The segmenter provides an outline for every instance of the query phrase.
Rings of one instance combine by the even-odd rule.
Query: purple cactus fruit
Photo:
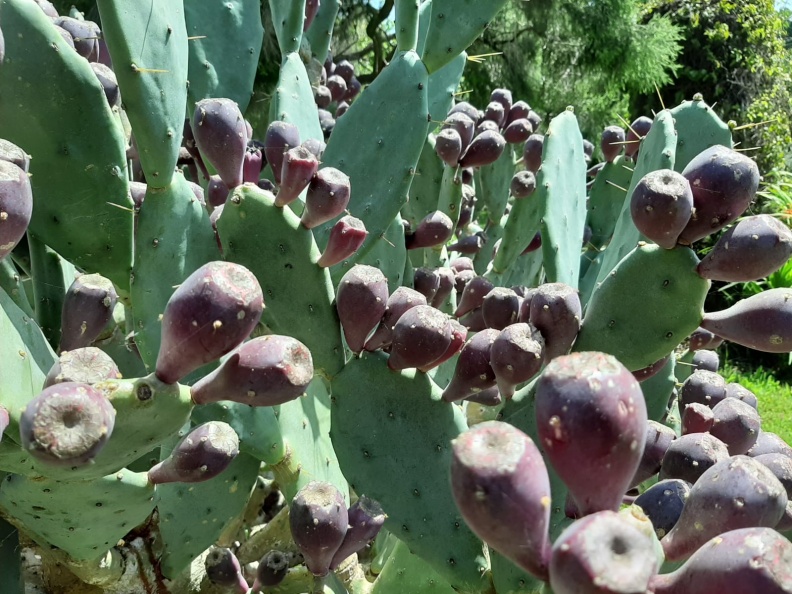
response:
[[[529,243],[521,253],[521,256],[535,251],[541,248],[542,243],[542,239],[541,232],[537,231],[536,233]]]
[[[202,99],[196,103],[192,123],[192,128],[196,144],[202,156],[212,165],[228,188],[232,189],[241,184],[243,180],[243,167],[248,141],[246,123],[237,103],[229,99],[221,98]]]
[[[531,171],[523,170],[514,175],[510,184],[510,193],[517,199],[527,198],[533,194],[536,188],[536,181],[535,176]]]
[[[441,133],[446,130],[451,130],[456,131],[461,142],[461,151],[464,151],[473,139],[475,131],[475,121],[463,112],[455,112],[448,115],[444,121],[441,129]]]
[[[635,505],[639,506],[651,521],[658,539],[662,539],[677,523],[689,495],[692,485],[685,481],[677,479],[668,479],[655,483],[635,499]]]
[[[453,128],[448,127],[441,130],[437,135],[435,141],[435,151],[438,157],[447,165],[451,167],[456,167],[463,150],[463,142],[458,132]]]
[[[147,189],[147,185],[144,183],[132,181],[129,182],[130,192],[130,196],[132,200],[135,211],[139,211],[144,201]]]
[[[459,322],[471,332],[479,332],[487,328],[486,324],[483,317],[482,308],[478,307],[458,320]]]
[[[543,580],[547,579],[550,554],[549,529],[551,497],[548,473],[543,458],[531,438],[512,425],[497,421],[487,421],[476,425],[452,440],[451,482],[454,499],[466,523],[479,538],[523,569]]]
[[[105,446],[113,431],[116,413],[112,405],[102,392],[86,384],[66,382],[48,387],[27,404],[19,420],[21,445],[32,456],[48,464],[69,467],[78,467],[90,463]]]
[[[757,164],[748,156],[721,145],[714,145],[694,157],[682,171],[682,175],[688,179],[693,192],[695,212],[679,237],[680,243],[691,244],[721,229],[738,218],[748,207],[753,199],[757,190],[760,177]]]
[[[273,588],[279,585],[284,579],[288,573],[289,569],[289,560],[288,556],[281,552],[276,550],[269,550],[260,560],[258,565],[256,577],[250,591],[255,593],[266,588]]]
[[[388,366],[392,370],[401,370],[409,368],[416,368],[429,365],[440,358],[450,346],[452,337],[452,329],[447,315],[428,305],[419,305],[407,310],[399,319],[393,327],[392,342]]]
[[[368,234],[364,224],[360,219],[348,215],[343,217],[332,227],[326,247],[317,263],[321,267],[329,267],[341,262],[355,254],[363,244]]]
[[[706,433],[710,431],[715,421],[713,409],[703,404],[694,402],[685,406],[681,416],[681,431],[682,435],[702,433]]]
[[[448,347],[441,357],[429,364],[417,367],[422,372],[427,373],[432,369],[451,359],[455,355],[462,349],[467,339],[468,330],[461,323],[451,318],[448,322],[451,328],[451,341]]]
[[[60,383],[73,382],[91,385],[107,380],[120,379],[121,374],[117,366],[110,356],[103,351],[95,347],[84,347],[61,353],[58,359],[49,371],[45,379],[44,388]]]
[[[535,174],[541,166],[543,148],[544,136],[540,134],[534,133],[525,142],[523,152],[523,164],[527,170]]]
[[[348,511],[343,496],[335,486],[327,482],[311,481],[299,491],[291,502],[289,518],[292,538],[304,557],[306,566],[315,576],[324,576],[328,574],[330,565],[335,554],[343,542],[348,526]]]
[[[168,457],[151,468],[147,475],[150,483],[155,485],[175,482],[196,483],[212,479],[222,473],[239,454],[239,437],[231,426],[222,421],[210,421],[192,429],[175,447]]]
[[[320,6],[320,0],[306,0],[305,5],[305,15],[303,27],[304,32],[308,31],[315,18]]]
[[[525,143],[534,131],[530,121],[526,119],[518,119],[508,124],[503,132],[503,136],[507,143],[514,144],[518,144]]]
[[[475,136],[465,151],[459,162],[460,167],[481,167],[495,162],[502,154],[506,146],[506,142],[499,132],[491,130],[486,130]]]
[[[689,221],[693,208],[693,195],[687,179],[675,171],[668,169],[661,169],[647,174],[638,182],[631,196],[630,206],[632,219],[635,225],[642,234],[665,249],[671,249],[676,245],[678,237]]]
[[[458,300],[469,282],[476,278],[476,274],[475,271],[469,270],[463,270],[455,274],[455,290]]]
[[[648,479],[658,474],[661,468],[662,460],[671,444],[677,437],[673,429],[656,421],[648,420],[644,449],[639,465],[631,482],[631,488],[639,485]]]
[[[403,314],[412,308],[421,305],[428,305],[425,295],[416,290],[401,285],[388,298],[385,311],[379,326],[364,345],[365,350],[372,352],[378,349],[390,346],[392,340],[394,327]]]
[[[31,186],[27,173],[15,164],[8,161],[0,160],[0,260],[10,253],[26,232],[32,215],[33,200]]]
[[[258,183],[264,164],[263,152],[258,148],[248,146],[245,154],[243,166],[243,183]]]
[[[483,116],[483,120],[495,123],[498,129],[502,128],[506,118],[507,113],[502,103],[495,101],[491,101],[486,108]]]
[[[312,178],[318,169],[319,163],[315,155],[302,145],[287,151],[283,158],[279,189],[276,196],[275,205],[279,207],[283,207],[297,199],[302,192],[307,188]]]
[[[336,120],[346,113],[350,106],[346,101],[342,101],[336,105],[336,109],[334,115]]]
[[[362,86],[359,80],[353,75],[347,83],[347,91],[343,99],[350,104],[354,100],[361,91],[362,90]]]
[[[532,301],[533,296],[536,292],[536,288],[525,289],[522,296],[523,298],[518,316],[518,321],[522,323],[529,323],[530,311],[530,305]]]
[[[486,119],[481,119],[475,129],[474,137],[479,135],[485,131],[496,132],[500,133],[500,128],[494,121]]]
[[[530,323],[537,328],[545,340],[545,358],[549,360],[569,352],[579,332],[582,316],[582,308],[580,298],[576,289],[563,283],[546,283],[538,286],[532,297],[529,318]]]
[[[663,458],[659,476],[661,480],[669,478],[678,478],[694,484],[705,471],[720,462],[729,458],[728,448],[721,440],[707,433],[689,433],[677,438],[669,445]]]
[[[469,281],[465,286],[463,290],[456,310],[453,317],[459,318],[469,312],[482,306],[485,297],[494,287],[492,282],[482,276],[476,276]]]
[[[696,402],[712,407],[725,398],[726,396],[725,388],[726,384],[725,379],[719,373],[703,370],[695,370],[685,381],[682,386],[680,393],[680,408],[682,409],[689,404]]]
[[[191,395],[194,403],[199,404],[228,400],[252,406],[274,406],[288,402],[302,396],[313,378],[314,370],[311,353],[305,345],[293,337],[278,335],[267,335],[248,340],[235,351],[216,369],[196,382],[191,389]]]
[[[464,114],[475,123],[479,121],[480,115],[479,110],[471,104],[464,101],[462,101],[457,103],[452,107],[448,113],[448,117],[455,113],[462,113]]]
[[[226,202],[230,191],[228,187],[218,175],[212,175],[207,185],[207,199],[209,206],[213,209],[220,207]]]
[[[324,152],[326,148],[326,143],[320,140],[312,138],[309,138],[302,143],[302,147],[303,146],[316,156],[319,161],[321,162]]]
[[[787,493],[788,497],[792,497],[792,459],[781,453],[768,453],[754,457],[754,459],[766,466],[776,477],[784,487]]]
[[[384,275],[379,269],[366,265],[354,265],[342,278],[337,289],[336,300],[336,306],[346,341],[350,349],[357,354],[361,352],[370,333],[375,329],[382,319],[386,311],[388,296],[388,287],[387,280]]]
[[[632,372],[638,381],[642,382],[656,375],[663,370],[670,359],[671,353],[644,368],[639,369]]]
[[[439,210],[427,214],[419,223],[413,233],[405,236],[407,250],[411,249],[430,248],[440,246],[447,242],[452,236],[454,228],[454,223],[447,214]]]
[[[496,385],[496,376],[490,364],[491,348],[500,331],[492,329],[484,329],[476,333],[462,348],[459,355],[453,376],[443,393],[443,399],[447,402],[453,402],[464,399]]]
[[[526,117],[532,125],[536,131],[543,120],[540,115],[533,110],[530,110]]]
[[[200,185],[190,181],[186,181],[191,190],[195,198],[200,205],[205,208],[206,204],[204,194],[204,190]]]
[[[718,354],[714,351],[704,349],[696,350],[692,360],[693,368],[697,370],[703,370],[717,373],[719,366],[719,362],[720,362]]]
[[[431,298],[430,305],[437,308],[441,308],[454,290],[455,284],[455,279],[454,274],[450,268],[443,267],[436,269],[439,279],[439,285],[433,297]]]
[[[792,458],[792,448],[779,436],[772,432],[764,431],[760,431],[756,442],[752,448],[747,452],[747,455],[754,457],[764,454],[771,453],[780,453]]]
[[[501,105],[505,114],[509,113],[513,104],[513,98],[511,90],[503,88],[496,88],[491,93],[490,98],[490,102],[496,102]]]
[[[692,352],[701,349],[710,349],[710,343],[718,338],[711,332],[703,328],[699,327],[689,336],[689,350]]]
[[[99,54],[99,46],[98,41],[101,36],[101,31],[97,24],[91,21],[85,20],[81,20],[66,16],[60,16],[52,20],[54,24],[64,29],[73,37],[76,52],[90,62],[98,62]]]
[[[162,381],[171,385],[203,365],[214,361],[234,349],[248,337],[258,323],[264,307],[262,290],[255,276],[245,267],[229,262],[216,261],[205,264],[189,276],[174,292],[168,302],[162,317],[162,338],[157,360],[155,374]]]
[[[330,106],[333,101],[332,93],[328,87],[324,85],[320,84],[316,88],[314,92],[314,97],[315,103],[319,109],[326,109]]]
[[[502,330],[508,326],[517,322],[520,308],[522,300],[512,289],[504,287],[495,287],[485,296],[482,305],[482,314],[487,327]]]
[[[544,361],[544,340],[536,328],[527,323],[515,323],[504,328],[492,345],[490,356],[490,364],[495,374],[499,391],[504,398],[508,399],[513,396],[516,386],[531,379],[539,372]]]
[[[640,147],[641,141],[648,133],[653,123],[651,119],[645,116],[640,116],[631,123],[628,129],[625,142],[625,155],[637,161],[638,154]]]
[[[438,269],[421,267],[414,270],[413,278],[413,288],[425,297],[428,304],[432,300],[440,286],[440,274]]]
[[[672,573],[658,574],[652,580],[648,591],[654,594],[702,594],[737,593],[786,594],[792,591],[792,543],[773,529],[764,526],[729,531],[714,537],[705,543],[678,569]]]
[[[14,164],[26,173],[29,171],[30,160],[30,156],[19,147],[9,141],[0,138],[0,161],[6,161]]]
[[[503,403],[503,399],[496,385],[488,388],[467,397],[465,401],[487,407],[491,407],[498,406]]]
[[[103,88],[108,103],[111,108],[121,106],[121,99],[119,87],[115,73],[109,68],[103,64],[96,62],[91,62],[90,65],[93,71]]]
[[[326,86],[330,92],[333,102],[340,102],[345,97],[347,90],[347,84],[344,78],[343,78],[337,74],[328,76]]]
[[[334,69],[332,73],[328,71],[328,74],[335,74],[341,77],[344,81],[348,83],[352,80],[355,75],[355,69],[352,63],[345,59],[336,64]]]
[[[464,270],[471,271],[475,271],[473,260],[468,257],[462,256],[454,259],[450,261],[449,266],[454,272],[456,274]]]
[[[582,352],[556,357],[547,365],[536,386],[535,407],[538,434],[544,447],[544,451],[559,476],[563,480],[583,516],[602,510],[617,510],[640,464],[647,431],[647,412],[640,385],[627,368],[611,355],[595,352]]]
[[[597,594],[642,593],[646,591],[650,580],[658,571],[658,561],[652,539],[632,523],[629,519],[614,511],[604,510],[590,515],[575,522],[564,530],[553,545],[549,569],[550,585],[555,594]]]
[[[6,409],[0,406],[0,440],[2,440],[3,434],[9,425],[9,415]]]
[[[625,135],[624,129],[618,126],[607,126],[601,135],[600,148],[606,162],[613,162],[622,151],[624,147]]]
[[[452,244],[447,247],[447,252],[456,252],[462,254],[476,254],[481,251],[485,244],[486,243],[483,237],[478,233],[473,235],[467,236]]]
[[[752,527],[774,527],[784,515],[788,499],[783,485],[766,466],[752,458],[740,455],[732,457],[717,463],[702,474],[693,486],[678,522],[661,542],[668,561],[679,561],[687,558],[710,539],[728,531]]]
[[[348,509],[348,527],[342,543],[334,555],[330,565],[330,570],[335,570],[346,558],[359,551],[375,538],[383,526],[387,516],[378,502],[363,495]]]
[[[212,584],[230,589],[235,588],[239,594],[247,594],[250,590],[247,582],[244,577],[240,563],[235,554],[228,548],[213,547],[207,555],[204,564],[207,577]]]
[[[785,287],[767,290],[739,301],[725,310],[705,314],[701,324],[705,328],[724,339],[758,351],[773,353],[784,353],[792,351],[792,290]]]
[[[734,398],[726,398],[711,409],[714,417],[713,424],[709,432],[725,443],[731,456],[743,454],[749,451],[756,441],[761,427],[761,420],[757,411],[748,404]]]
[[[300,145],[299,131],[295,125],[290,123],[279,121],[273,121],[269,126],[266,132],[264,142],[264,151],[266,160],[270,165],[276,183],[280,185],[282,168],[285,152]]]
[[[52,18],[58,18],[59,14],[53,4],[47,0],[34,0],[35,2],[42,10],[46,15]]]
[[[528,116],[531,110],[530,106],[524,101],[520,100],[512,104],[511,108],[508,110],[508,114],[506,122],[507,125],[519,119],[527,119]]]
[[[66,351],[89,346],[101,333],[111,319],[118,297],[112,282],[108,279],[98,274],[83,274],[74,280],[66,292],[63,300],[61,320],[61,332],[60,351]]]
[[[737,383],[733,383],[726,384],[725,393],[727,398],[735,398],[741,401],[755,409],[758,409],[758,401],[754,393]]]
[[[349,177],[338,169],[331,167],[326,167],[317,171],[315,175],[310,179],[305,201],[305,207],[300,221],[304,227],[311,229],[333,219],[344,212],[349,202],[351,190]]]

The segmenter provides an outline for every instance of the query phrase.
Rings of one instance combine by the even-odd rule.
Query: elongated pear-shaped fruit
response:
[[[789,594],[792,590],[792,543],[773,529],[765,527],[752,527],[725,532],[709,540],[688,559],[683,566],[671,573],[657,575],[652,579],[648,592],[655,594],[750,594]]]
[[[437,135],[435,142],[435,151],[438,157],[447,165],[451,167],[456,167],[462,152],[464,148],[462,139],[458,131],[450,126],[441,130]]]
[[[265,164],[263,153],[261,149],[254,146],[252,148],[249,144],[245,156],[243,166],[243,182],[248,183],[256,183],[259,181],[262,169]]]
[[[345,339],[350,349],[355,353],[361,352],[369,335],[381,321],[386,311],[388,296],[388,287],[387,280],[380,270],[371,266],[358,264],[352,267],[342,278],[339,284],[336,297],[336,307],[341,323]]]
[[[709,432],[713,425],[714,421],[714,416],[713,409],[703,404],[694,402],[685,406],[681,416],[681,431],[682,435]]]
[[[214,547],[207,556],[204,562],[207,577],[211,583],[224,588],[235,589],[240,594],[247,594],[249,591],[249,587],[244,577],[240,563],[236,556],[231,549],[227,548]]]
[[[336,569],[346,558],[360,550],[378,535],[387,517],[379,503],[363,495],[348,509],[348,527],[342,543],[334,555],[330,566],[332,570]]]
[[[319,162],[315,155],[302,145],[287,151],[283,158],[279,187],[275,202],[275,206],[282,207],[296,200],[299,196],[308,186],[312,178],[319,168]]]
[[[523,569],[543,580],[547,580],[550,549],[548,529],[550,516],[551,496],[547,469],[538,448],[526,434],[509,424],[497,421],[487,421],[476,425],[452,441],[451,485],[455,501],[466,523],[479,538]]]
[[[0,160],[0,260],[10,253],[25,233],[31,220],[33,202],[31,186],[27,173],[12,162]]]
[[[502,330],[508,326],[517,322],[522,298],[518,296],[514,290],[504,287],[496,287],[485,296],[482,305],[482,313],[484,321],[488,328],[493,328],[497,330]]]
[[[647,429],[647,411],[640,385],[628,369],[611,355],[594,352],[581,352],[558,357],[549,363],[540,377],[536,386],[535,407],[538,434],[550,463],[564,482],[582,515],[604,510],[617,510],[633,478],[641,460]]]
[[[725,443],[731,455],[745,454],[755,443],[761,428],[761,420],[757,410],[749,405],[734,398],[725,398],[712,409],[713,417],[713,424],[709,431],[713,435]]]
[[[441,133],[445,130],[452,130],[456,132],[459,137],[461,144],[460,149],[463,153],[473,138],[475,130],[475,121],[470,118],[467,114],[460,112],[456,112],[448,115],[445,119],[442,128]]]
[[[716,464],[729,458],[728,448],[721,440],[707,433],[688,433],[674,440],[667,449],[663,459],[660,471],[660,479],[678,478],[694,484],[704,472]]]
[[[755,394],[738,383],[734,382],[727,384],[725,388],[726,398],[735,398],[747,404],[753,408],[758,410],[758,401]]]
[[[428,214],[422,219],[416,227],[413,233],[405,236],[407,249],[416,249],[440,246],[450,239],[453,233],[454,224],[448,215],[443,212],[438,210]]]
[[[646,174],[637,184],[631,196],[630,206],[632,219],[636,227],[644,236],[666,249],[672,249],[677,243],[677,239],[689,220],[693,210],[693,195],[688,180],[680,174],[670,169],[661,169]]]
[[[710,345],[716,341],[722,341],[711,332],[703,328],[699,327],[693,332],[689,338],[689,351],[695,351],[701,349],[713,349],[718,347]]]
[[[715,351],[704,349],[698,349],[694,354],[691,362],[694,368],[713,372],[717,372],[720,365],[720,359],[718,355]]]
[[[787,493],[788,498],[792,497],[792,459],[785,455],[780,453],[767,453],[753,458],[767,467],[778,479],[784,487]]]
[[[526,141],[534,131],[534,129],[531,123],[528,119],[524,118],[515,120],[508,124],[503,131],[503,136],[507,143],[514,144],[520,144]]]
[[[392,342],[388,366],[391,370],[398,370],[428,366],[442,356],[451,344],[452,336],[452,328],[447,315],[428,305],[420,305],[406,311],[399,319],[393,329]]]
[[[714,407],[718,403],[727,397],[725,389],[726,385],[725,379],[719,373],[703,370],[695,370],[684,382],[680,392],[679,404],[682,409],[689,404],[696,402],[710,407]]]
[[[437,290],[431,300],[430,305],[437,308],[441,308],[454,290],[455,282],[454,274],[450,268],[442,267],[437,269],[437,271],[439,278],[439,284]]]
[[[108,279],[98,274],[84,274],[74,280],[66,292],[62,306],[60,351],[66,351],[89,346],[101,333],[110,319],[118,297],[112,282]]]
[[[631,482],[631,486],[636,486],[659,473],[665,453],[677,436],[673,429],[656,421],[648,420],[644,449],[638,468]]]
[[[234,349],[248,337],[259,321],[264,307],[262,290],[256,278],[246,267],[230,262],[215,261],[206,264],[190,275],[176,290],[167,303],[162,319],[162,338],[155,371],[158,378],[165,383],[174,383],[196,369],[219,358]]]
[[[324,576],[328,574],[333,557],[343,542],[348,526],[348,511],[343,496],[334,485],[321,481],[311,481],[299,491],[291,502],[289,520],[293,540],[304,556],[306,567],[316,576]]]
[[[443,399],[447,402],[453,402],[464,399],[490,388],[496,385],[496,378],[490,363],[491,348],[500,331],[492,329],[484,329],[476,333],[463,347],[459,355],[453,376],[443,393]]]
[[[232,353],[219,367],[195,383],[190,390],[194,403],[199,404],[228,400],[252,406],[273,406],[285,403],[302,396],[313,378],[314,370],[311,353],[305,345],[292,337],[279,335],[267,335],[249,340]]]
[[[492,282],[482,276],[475,276],[465,285],[458,303],[457,309],[454,313],[454,317],[459,318],[477,308],[481,307],[486,296],[494,287]]]
[[[600,147],[606,162],[613,162],[617,156],[621,153],[624,147],[625,135],[624,129],[618,126],[607,126],[604,130],[601,136]]]
[[[413,289],[423,295],[428,302],[433,299],[440,285],[440,274],[438,269],[420,267],[415,269],[413,277]]]
[[[351,189],[349,177],[338,169],[331,167],[325,167],[318,170],[315,175],[311,178],[305,200],[305,207],[301,219],[301,224],[309,230],[342,214],[348,205],[351,193]]]
[[[277,120],[270,123],[265,135],[264,144],[264,151],[266,160],[270,165],[276,183],[280,185],[282,168],[285,153],[289,150],[300,145],[300,138],[298,128],[293,124]]]
[[[365,241],[368,233],[364,224],[360,219],[348,215],[343,217],[332,227],[326,247],[316,265],[326,268],[339,263],[355,254]]]
[[[784,288],[776,288],[767,290],[742,300],[725,310],[705,314],[701,325],[723,339],[763,352],[778,353],[792,352],[792,289]]]
[[[543,135],[534,133],[526,140],[523,149],[523,160],[526,170],[527,170],[535,174],[541,166],[544,137]]]
[[[112,379],[118,379],[122,376],[117,366],[110,356],[98,348],[94,347],[84,347],[61,353],[58,359],[49,371],[45,379],[44,388],[60,383],[69,382],[74,382],[92,385],[104,381]]]
[[[390,345],[392,341],[394,327],[403,314],[412,308],[421,305],[427,305],[427,299],[423,294],[414,289],[408,287],[400,286],[390,295],[387,301],[385,313],[377,329],[365,343],[364,348],[368,351],[373,351]]]
[[[785,488],[768,468],[754,459],[746,456],[734,456],[716,464],[705,472],[694,484],[679,520],[675,526],[662,541],[667,560],[676,561],[686,559],[711,538],[731,530],[753,527],[775,527],[784,514],[788,500]]]
[[[492,346],[490,354],[490,364],[495,374],[499,391],[504,398],[511,398],[517,385],[528,381],[538,374],[544,361],[544,340],[536,328],[527,323],[517,323],[505,327],[496,338]]]
[[[780,268],[792,255],[792,230],[777,218],[766,213],[743,218],[721,236],[715,245],[697,266],[697,274],[707,279],[730,282],[745,282],[758,280],[771,274]]]
[[[658,561],[654,551],[654,543],[650,537],[632,524],[630,520],[615,511],[604,510],[580,519],[564,530],[553,545],[550,566],[550,584],[554,594],[602,594],[645,593],[650,580],[658,571]]]
[[[792,448],[779,436],[772,432],[764,431],[760,431],[759,435],[755,444],[747,453],[747,455],[754,457],[764,454],[771,453],[781,453],[792,458]]]
[[[536,180],[535,175],[530,171],[525,170],[515,173],[510,184],[510,193],[517,199],[521,199],[526,198],[532,195],[536,188]]]
[[[114,427],[116,412],[109,400],[98,390],[86,384],[67,382],[48,387],[28,403],[19,420],[22,447],[32,456],[48,464],[69,467],[77,467],[90,463],[103,448],[111,435]]]
[[[499,132],[492,130],[486,130],[476,135],[471,142],[460,159],[459,166],[464,167],[480,167],[496,162],[506,148],[506,141]]]
[[[192,129],[196,144],[202,156],[212,165],[228,188],[232,189],[241,184],[243,180],[243,166],[248,143],[246,123],[238,105],[230,99],[220,98],[211,98],[197,101],[192,122]]]
[[[678,479],[667,479],[655,483],[635,499],[635,504],[640,507],[651,521],[658,539],[662,539],[675,526],[679,519],[692,487],[691,483]]]
[[[468,331],[461,323],[453,319],[448,319],[451,329],[451,342],[446,350],[440,358],[426,365],[419,366],[418,369],[425,373],[447,361],[459,352],[460,352],[466,342]]]
[[[255,579],[251,589],[251,593],[256,593],[265,588],[271,588],[279,585],[284,579],[288,573],[289,569],[289,557],[281,551],[275,550],[270,550],[261,558],[259,562]]]
[[[569,352],[580,330],[582,315],[582,307],[578,292],[572,287],[563,283],[546,283],[539,286],[532,294],[529,317],[529,321],[543,335],[545,342],[545,357],[547,361]]]
[[[222,421],[210,421],[192,429],[176,446],[167,458],[157,464],[148,471],[148,481],[153,484],[159,484],[175,482],[196,483],[211,479],[223,472],[239,453],[239,437],[231,426]]]
[[[631,123],[628,129],[625,142],[625,155],[636,160],[639,152],[641,141],[648,133],[652,125],[652,120],[646,116],[640,116]]]

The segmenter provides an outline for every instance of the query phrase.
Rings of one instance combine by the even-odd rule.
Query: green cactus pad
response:
[[[459,219],[462,199],[462,177],[458,168],[452,168],[444,165],[443,170],[443,176],[441,182],[437,209],[448,215],[452,222],[456,225]]]
[[[420,0],[395,0],[395,21],[396,29],[397,51],[415,51],[418,43],[419,15]]]
[[[67,45],[51,21],[35,3],[27,0],[3,0],[0,4],[0,18],[5,32],[5,57],[0,73],[0,137],[15,143],[32,156],[30,171],[34,205],[29,231],[39,237],[65,258],[81,268],[107,276],[123,291],[128,290],[132,255],[133,216],[126,171],[126,145],[123,132],[108,104],[100,83],[86,60]]]
[[[413,369],[395,373],[387,367],[387,356],[380,352],[350,361],[332,383],[333,402],[331,435],[343,472],[356,492],[379,501],[388,517],[384,526],[406,543],[412,551],[429,564],[459,591],[478,592],[487,583],[486,566],[481,543],[469,529],[456,508],[448,479],[451,457],[450,441],[467,429],[463,413],[459,407],[441,401],[441,391],[428,376]]]
[[[684,101],[678,106],[670,110],[673,117],[678,135],[674,169],[680,173],[693,158],[706,149],[714,145],[721,145],[731,148],[733,147],[732,133],[728,125],[698,96],[691,101]]]
[[[548,591],[544,589],[546,584],[518,567],[511,561],[502,555],[491,549],[490,554],[493,584],[497,594],[544,594]]]
[[[410,225],[414,230],[418,223],[428,214],[438,208],[438,200],[445,167],[435,152],[435,141],[434,136],[427,136],[416,167],[412,182],[409,188],[409,198],[401,210],[401,215]]]
[[[166,578],[173,579],[204,551],[218,540],[221,534],[243,511],[258,477],[260,462],[255,458],[241,452],[223,473],[210,480],[194,484],[170,483],[157,486],[160,534],[162,538],[163,554],[160,565]]]
[[[587,222],[592,231],[590,245],[597,249],[603,249],[610,240],[626,199],[626,194],[633,175],[633,163],[621,155],[612,162],[606,163],[597,175],[591,188],[589,195]]]
[[[188,37],[189,59],[188,63],[190,114],[197,101],[207,98],[229,98],[236,102],[244,115],[251,98],[254,79],[262,46],[264,29],[261,20],[261,8],[259,4],[237,0],[226,0],[222,2],[192,0],[184,3],[186,26]]]
[[[540,175],[537,179],[537,189],[532,195],[520,200],[515,200],[503,227],[501,244],[492,264],[492,271],[496,274],[504,274],[517,260],[522,252],[530,243],[535,235],[540,229],[540,223],[545,202],[539,195],[546,192],[546,188],[539,183],[542,175],[540,169]],[[540,254],[543,250],[537,250]]]
[[[275,89],[270,106],[270,121],[280,120],[296,125],[299,131],[301,143],[310,138],[323,141],[324,137],[319,122],[318,115],[308,74],[298,53],[290,53],[283,56],[277,85]]]
[[[506,3],[506,0],[494,0],[483,2],[476,0],[432,0],[431,19],[425,38],[425,44],[421,56],[429,72],[437,71],[472,44],[481,34],[495,16]]]
[[[31,259],[31,273],[36,321],[52,347],[57,350],[59,346],[61,337],[61,315],[65,293],[75,279],[75,270],[73,266],[62,258],[54,251],[33,236],[29,234],[28,241]]]
[[[543,269],[543,255],[541,250],[536,250],[524,255],[518,256],[517,260],[513,263],[503,277],[502,286],[510,287],[518,285],[529,287],[535,287],[542,283]]]
[[[373,266],[380,269],[386,277],[391,291],[405,283],[403,275],[405,264],[408,259],[405,244],[404,227],[400,216],[398,212],[381,239],[372,245],[372,249],[355,263]],[[341,278],[350,267],[349,261],[345,261],[339,265],[331,268],[333,283],[337,286]],[[426,252],[430,250],[413,250],[413,252]],[[420,253],[416,256],[424,255]]]
[[[370,594],[401,594],[405,593],[416,594],[452,594],[456,592],[447,581],[420,557],[411,553],[407,545],[399,540],[373,585]]]
[[[675,372],[676,382],[681,385],[692,373],[694,369],[692,361],[696,351],[692,351],[686,350],[678,359],[679,364],[675,366]]]
[[[288,208],[275,207],[273,195],[252,184],[244,184],[234,190],[216,224],[226,259],[247,267],[257,278],[263,290],[265,308],[261,319],[274,333],[291,336],[303,342],[310,350],[317,373],[332,376],[340,370],[344,363],[339,321],[333,303],[334,295],[328,270],[316,265],[320,255],[312,234],[300,224],[300,219]]]
[[[0,510],[13,522],[24,526],[27,534],[43,547],[56,546],[76,560],[97,559],[118,543],[127,533],[145,520],[156,506],[155,487],[148,483],[146,473],[133,473],[124,469],[114,474],[92,481],[60,481],[43,478],[31,479],[17,475],[7,475],[0,485]]]
[[[339,0],[322,0],[317,13],[311,26],[305,35],[310,44],[313,56],[318,62],[323,63],[327,56],[332,39],[332,33],[339,7]]]
[[[509,198],[509,190],[511,181],[515,171],[513,154],[511,145],[507,144],[498,160],[491,164],[480,168],[477,180],[477,196],[480,205],[487,208],[489,220],[496,221],[503,217]]]
[[[667,250],[653,244],[641,243],[620,262],[594,292],[584,315],[581,330],[573,347],[574,351],[599,351],[613,355],[632,371],[644,368],[671,353],[675,347],[698,327],[703,317],[703,306],[710,282],[698,276],[695,269],[699,261],[692,249],[682,246]]]
[[[660,372],[649,378],[641,383],[641,388],[646,402],[648,419],[656,421],[661,421],[665,414],[668,407],[668,403],[675,388],[677,380],[675,375],[676,365],[676,358],[672,356]]]
[[[305,0],[269,0],[269,5],[272,16],[272,20],[279,46],[283,55],[297,52],[300,48],[303,32],[305,9]]]
[[[428,76],[425,68],[415,52],[406,52],[396,56],[368,87],[362,92],[335,126],[323,157],[323,165],[337,167],[351,178],[351,197],[348,207],[350,213],[364,222],[370,234],[358,253],[349,260],[350,264],[360,261],[385,232],[407,199],[408,192],[425,139],[428,110],[427,98]],[[317,228],[317,242],[322,249],[326,245],[332,223]]]
[[[467,61],[467,52],[462,52],[446,65],[429,75],[429,90],[428,99],[429,111],[432,121],[428,127],[432,129],[440,122],[444,120],[454,103],[455,96],[454,94],[459,86]]]
[[[13,262],[12,258],[8,257],[0,259],[0,289],[4,290],[9,298],[29,317],[34,317],[34,313],[32,308],[31,303],[21,277]]]
[[[176,287],[201,266],[210,261],[221,259],[207,212],[199,203],[182,175],[174,175],[172,184],[166,188],[158,189],[149,186],[138,216],[136,236],[136,252],[131,293],[136,345],[147,368],[152,369],[155,364],[161,339],[161,325],[159,319]]]
[[[129,2],[125,0],[97,0],[105,40],[111,55],[126,111],[133,128],[141,164],[150,188],[163,188],[168,186],[173,178],[181,143],[187,102],[188,68],[188,45],[183,4],[182,0],[159,0],[155,2]]]

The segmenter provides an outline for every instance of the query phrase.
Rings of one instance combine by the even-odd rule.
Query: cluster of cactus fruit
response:
[[[711,281],[747,282],[768,276],[792,256],[792,231],[770,215],[746,215],[760,183],[756,164],[733,148],[731,130],[700,97],[601,134],[602,162],[590,168],[595,146],[583,139],[571,108],[547,122],[506,89],[495,89],[485,110],[454,100],[471,44],[506,1],[396,0],[396,53],[376,80],[362,90],[351,62],[334,62],[328,50],[338,1],[268,1],[283,60],[267,126],[259,137],[245,119],[263,35],[260,3],[97,0],[101,27],[74,11],[61,17],[47,0],[0,0],[0,288],[0,591],[5,592],[283,592],[643,593],[792,592],[792,448],[760,425],[761,401],[718,374],[717,346],[725,340],[765,352],[792,352],[792,291],[768,290],[718,312],[703,312]],[[706,254],[696,251],[699,240],[720,234]]]

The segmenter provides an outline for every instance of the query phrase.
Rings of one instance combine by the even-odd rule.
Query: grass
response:
[[[759,403],[758,408],[762,421],[762,429],[777,434],[788,443],[792,444],[792,385],[779,381],[768,371],[761,367],[755,369],[751,371],[742,371],[733,366],[726,364],[721,368],[720,372],[728,382],[736,382],[755,393]]]

